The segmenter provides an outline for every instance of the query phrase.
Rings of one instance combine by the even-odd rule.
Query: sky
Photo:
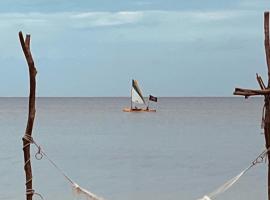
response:
[[[266,65],[264,47],[263,22],[263,12],[270,9],[270,0],[132,0],[78,0],[74,1],[66,0],[0,0],[0,71],[1,77],[0,96],[5,97],[28,96],[28,70],[25,59],[20,46],[18,35],[19,31],[31,34],[31,49],[38,72],[37,77],[37,96],[77,97],[126,96],[130,94],[131,79],[137,79],[145,96],[149,94],[157,96],[231,96],[235,87],[258,88],[255,73],[261,74],[266,83]]]

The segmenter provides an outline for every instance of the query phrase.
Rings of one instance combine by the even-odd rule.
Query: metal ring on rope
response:
[[[37,160],[41,160],[43,157],[43,155],[41,151],[41,147],[39,146],[38,145],[38,150],[36,154],[35,153],[35,157]]]
[[[35,144],[37,146],[38,150],[36,154],[35,153],[35,157],[37,160],[41,160],[43,158],[43,154],[41,150],[41,147],[36,144],[34,140],[30,135],[26,134],[27,135],[24,135],[22,139],[24,139],[29,142],[29,143],[24,146],[23,148],[25,148],[25,147],[30,145],[31,144]]]

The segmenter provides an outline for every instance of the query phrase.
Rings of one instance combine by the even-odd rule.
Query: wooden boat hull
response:
[[[156,112],[156,110],[152,109],[147,109],[141,108],[143,109],[137,109],[125,108],[124,107],[123,112]]]

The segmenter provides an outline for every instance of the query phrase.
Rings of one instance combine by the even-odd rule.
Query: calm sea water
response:
[[[33,135],[35,139],[47,153],[71,178],[84,187],[108,200],[176,200],[194,200],[212,191],[245,168],[264,149],[264,138],[261,133],[260,124],[263,100],[259,98],[253,98],[246,100],[242,98],[160,98],[157,107],[158,113],[125,113],[121,111],[123,107],[129,105],[129,98],[38,98],[37,103],[37,109],[35,125]],[[0,200],[17,200],[24,199],[24,179],[22,145],[21,137],[23,136],[26,122],[28,101],[26,98],[0,98]],[[69,183],[45,160],[39,161],[33,159],[34,188],[47,199],[69,200],[74,199]],[[230,190],[218,197],[219,200],[243,200],[266,199],[266,164],[261,164],[250,171]]]

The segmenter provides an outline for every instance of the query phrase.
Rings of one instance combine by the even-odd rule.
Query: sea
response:
[[[108,200],[196,200],[213,191],[247,167],[266,148],[261,126],[263,103],[263,98],[254,98],[246,99],[238,97],[197,97],[159,98],[157,104],[153,103],[149,106],[157,109],[157,113],[130,113],[122,112],[122,108],[130,106],[130,98],[37,98],[36,107],[36,117],[33,132],[33,138],[64,173],[74,181],[86,189]],[[27,121],[28,103],[28,98],[0,98],[0,200],[18,200],[25,199],[25,176],[23,166],[22,138],[24,134]],[[33,177],[33,188],[43,196],[44,200],[72,200],[76,199],[70,184],[62,174],[45,158],[36,161],[35,156],[37,149],[32,144],[31,148]],[[250,169],[238,182],[225,192],[217,196],[216,200],[250,200],[267,199],[267,163],[261,163]],[[37,195],[33,199],[40,199]]]

